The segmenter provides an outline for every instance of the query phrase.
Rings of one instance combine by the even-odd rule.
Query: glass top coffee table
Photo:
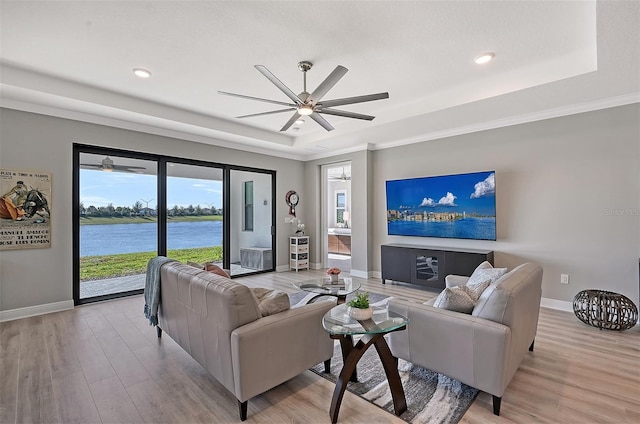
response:
[[[318,297],[325,296],[332,296],[337,298],[337,303],[342,305],[346,300],[346,296],[358,290],[361,286],[360,282],[351,278],[342,278],[336,283],[331,283],[329,278],[318,278],[294,283],[294,286],[300,290],[317,294],[317,295],[308,300],[307,304],[315,301]]]
[[[393,401],[395,414],[399,416],[407,409],[404,391],[398,371],[397,359],[393,356],[383,336],[389,332],[405,330],[409,322],[408,318],[387,309],[375,310],[371,319],[358,321],[348,316],[347,311],[349,305],[341,304],[328,311],[324,316],[322,322],[324,329],[329,333],[331,338],[339,340],[341,347],[344,365],[337,380],[331,403],[330,412],[331,421],[336,424],[342,399],[349,381],[357,381],[356,366],[363,355],[370,346],[375,346],[381,360],[388,382]],[[352,344],[354,335],[362,335],[356,344]]]

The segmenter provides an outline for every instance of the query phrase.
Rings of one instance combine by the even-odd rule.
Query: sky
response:
[[[409,210],[415,212],[466,212],[467,214],[475,212],[484,215],[495,215],[495,175],[493,171],[486,172],[399,180],[386,181],[387,210]]]
[[[117,172],[105,172],[98,170],[80,170],[80,200],[85,207],[93,206],[97,207],[106,206],[110,203],[115,207],[122,206],[132,207],[139,200],[144,207],[148,204],[150,208],[155,208],[157,204],[157,180],[156,176],[140,174]],[[167,183],[167,204],[169,209],[176,205],[184,207],[191,205],[195,206],[208,207],[214,206],[218,208],[222,208],[222,181],[203,180],[173,177],[169,177]]]

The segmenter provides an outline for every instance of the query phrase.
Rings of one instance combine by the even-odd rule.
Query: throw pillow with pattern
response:
[[[467,290],[465,286],[457,286],[459,287],[445,288],[438,296],[433,305],[435,307],[452,311],[470,314],[475,306],[475,302]]]
[[[467,285],[472,285],[477,284],[484,281],[488,279],[490,280],[490,284],[495,282],[507,272],[507,268],[494,268],[489,262],[485,261],[476,268],[467,282]]]
[[[463,286],[464,290],[468,293],[473,300],[475,305],[481,295],[487,287],[491,284],[492,280],[488,278],[482,281],[475,283],[467,284]]]

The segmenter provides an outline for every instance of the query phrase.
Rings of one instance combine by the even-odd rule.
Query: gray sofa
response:
[[[224,277],[177,262],[163,264],[160,270],[161,300],[158,310],[158,338],[164,331],[237,398],[241,420],[246,420],[248,399],[264,392],[294,377],[323,361],[327,370],[333,352],[333,341],[323,329],[321,324],[323,315],[334,306],[334,302],[319,302],[262,317],[255,295],[249,287]]]
[[[526,263],[506,274],[483,292],[471,315],[437,308],[427,304],[418,304],[397,299],[390,300],[388,309],[409,317],[410,321],[406,331],[394,332],[389,335],[389,346],[394,356],[422,367],[445,375],[493,395],[493,413],[499,415],[501,399],[507,387],[528,349],[532,351],[537,328],[541,296],[542,269],[538,264]],[[447,276],[446,283],[449,287],[466,283],[469,277]]]

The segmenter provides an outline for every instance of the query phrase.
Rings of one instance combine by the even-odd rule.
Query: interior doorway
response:
[[[325,249],[326,253],[325,262],[328,268],[335,267],[339,268],[344,272],[350,272],[351,268],[351,222],[352,216],[351,189],[351,161],[327,165],[324,173],[325,177],[324,184],[326,188],[324,191],[326,240]]]

